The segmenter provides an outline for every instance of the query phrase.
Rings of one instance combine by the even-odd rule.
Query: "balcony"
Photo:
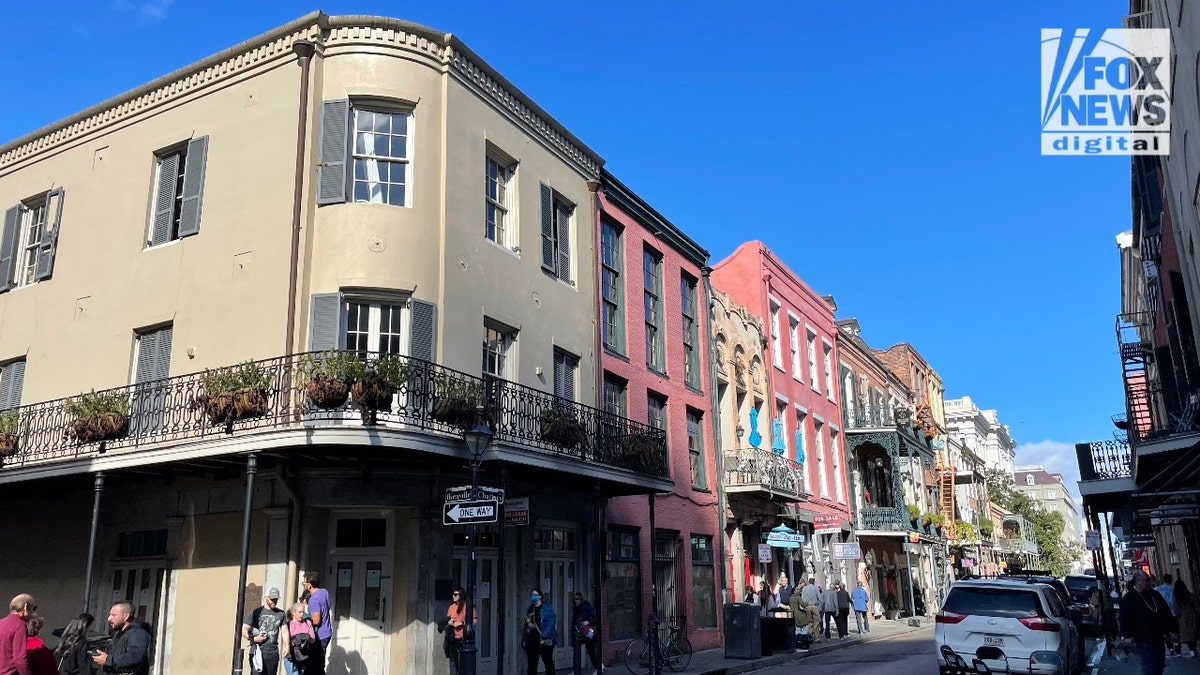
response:
[[[1164,387],[1144,380],[1131,382],[1127,380],[1126,392],[1127,420],[1123,425],[1136,452],[1133,464],[1136,473],[1140,473],[1137,462],[1151,455],[1161,455],[1191,448],[1200,442],[1200,387]]]
[[[907,532],[911,529],[909,516],[906,510],[892,507],[861,508],[859,515],[858,530]]]
[[[117,412],[81,419],[81,396],[39,402],[0,413],[0,422],[15,423],[15,434],[0,433],[0,451],[16,446],[3,460],[0,482],[50,475],[96,470],[118,458],[123,466],[161,463],[180,459],[265,449],[285,452],[298,446],[326,445],[336,460],[337,446],[384,446],[386,458],[409,466],[442,455],[458,459],[465,427],[475,425],[479,406],[493,430],[492,458],[553,471],[563,471],[619,484],[655,489],[671,485],[664,431],[529,387],[500,379],[484,379],[421,360],[395,356],[363,363],[364,372],[354,387],[334,386],[342,395],[327,401],[305,374],[327,354],[301,354],[251,362],[218,371],[189,374],[100,391],[88,396],[91,405]],[[230,392],[216,393],[216,375],[248,372],[255,385]],[[419,452],[397,455],[396,447],[417,448]]]
[[[725,488],[727,493],[758,493],[772,500],[786,503],[806,500],[810,494],[804,489],[803,466],[792,460],[768,450],[759,448],[745,448],[738,450],[729,450],[724,453]]]

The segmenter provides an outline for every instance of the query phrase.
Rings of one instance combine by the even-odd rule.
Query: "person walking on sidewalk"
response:
[[[807,585],[802,578],[799,587],[792,597],[799,599],[798,603],[803,609],[803,613],[807,615],[809,630],[809,635],[814,643],[821,641],[820,623],[821,611],[821,598],[812,579],[808,580]]]
[[[1126,594],[1120,601],[1120,625],[1126,647],[1133,645],[1141,662],[1141,675],[1162,675],[1165,668],[1166,637],[1172,627],[1171,613],[1166,601],[1155,589],[1151,588],[1149,576],[1141,569],[1133,573],[1134,589]]]
[[[851,594],[852,607],[856,617],[857,630],[860,635],[864,632],[870,633],[869,620],[869,597],[863,585],[863,581],[859,581],[855,589]]]
[[[1195,597],[1188,588],[1183,579],[1177,579],[1173,591],[1175,615],[1177,619],[1179,642],[1188,648],[1189,654],[1182,654],[1182,645],[1180,651],[1182,656],[1197,657],[1197,623],[1200,618],[1200,610],[1197,606]]]
[[[1158,592],[1166,602],[1172,616],[1175,617],[1174,604],[1173,577],[1168,573],[1162,576],[1163,582],[1155,586],[1154,590]],[[1170,655],[1178,655],[1180,652],[1179,644],[1172,634],[1175,633],[1173,626],[1166,636],[1167,653]],[[1154,585],[1152,581],[1150,585]]]
[[[837,595],[838,609],[836,620],[837,627],[840,639],[844,640],[848,635],[848,618],[851,606],[851,599],[849,594],[841,582],[837,582],[835,585]]]
[[[837,622],[836,619],[838,611],[838,600],[836,587],[831,587],[821,595],[822,619],[824,627],[823,630],[826,640],[831,640],[832,638],[830,627],[831,622],[836,626]]]

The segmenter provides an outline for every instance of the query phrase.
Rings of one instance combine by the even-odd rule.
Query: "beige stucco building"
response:
[[[280,586],[286,603],[296,599],[301,572],[318,571],[333,596],[335,636],[330,658],[355,672],[447,672],[434,620],[443,615],[451,587],[466,583],[467,528],[446,524],[445,489],[471,482],[464,432],[479,405],[495,436],[482,458],[483,483],[528,499],[528,525],[479,527],[477,588],[482,672],[522,665],[517,632],[530,587],[540,586],[560,609],[560,664],[570,662],[566,628],[572,591],[599,596],[601,506],[609,496],[671,490],[669,478],[633,470],[609,445],[622,435],[656,431],[596,411],[596,228],[592,198],[602,159],[453,36],[401,20],[313,13],[1,146],[0,164],[0,440],[17,447],[0,468],[6,542],[20,534],[26,545],[0,563],[0,592],[33,592],[52,626],[61,626],[82,608],[104,617],[111,601],[129,597],[156,634],[156,673],[214,673],[231,663],[241,597],[246,613],[260,603],[263,587]],[[320,361],[331,374],[361,382],[350,401],[324,401],[297,353],[348,349],[347,369]],[[94,389],[101,394],[87,401],[67,400]],[[578,433],[554,432],[550,417]],[[243,517],[250,524],[246,549],[241,542]]]

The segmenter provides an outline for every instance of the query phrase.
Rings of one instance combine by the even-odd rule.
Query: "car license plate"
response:
[[[1003,646],[1004,642],[1004,638],[1001,636],[997,636],[985,635],[983,638],[983,644],[987,646]]]

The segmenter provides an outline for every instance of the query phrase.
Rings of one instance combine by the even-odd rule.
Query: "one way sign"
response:
[[[443,525],[454,525],[488,523],[497,523],[498,504],[497,500],[477,500],[464,502],[448,502],[444,504],[443,519]]]

